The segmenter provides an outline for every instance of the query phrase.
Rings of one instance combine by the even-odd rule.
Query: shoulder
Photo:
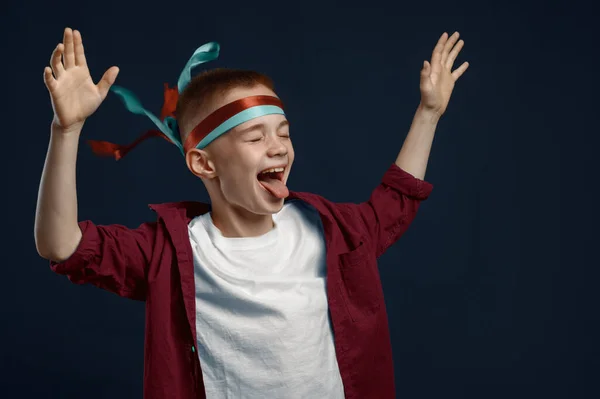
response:
[[[330,215],[335,213],[335,203],[327,199],[320,195],[314,193],[290,191],[290,196],[286,199],[286,203],[295,204],[299,204],[295,206],[297,206],[313,210],[323,215]]]
[[[196,201],[180,201],[176,202],[169,202],[154,204],[148,204],[148,206],[151,210],[155,211],[158,217],[163,219],[172,217],[175,215],[184,217],[188,222],[198,216],[209,212],[211,208],[210,204]]]

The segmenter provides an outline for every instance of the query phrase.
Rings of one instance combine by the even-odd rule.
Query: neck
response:
[[[244,209],[234,207],[229,204],[219,202],[212,205],[211,217],[214,224],[219,230],[224,237],[258,237],[272,230],[274,226],[272,215],[258,215],[250,212]]]

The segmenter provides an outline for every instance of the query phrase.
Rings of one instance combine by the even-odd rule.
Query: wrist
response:
[[[66,127],[61,125],[54,119],[51,124],[51,132],[52,136],[62,137],[67,138],[76,138],[78,139],[82,130],[84,122],[77,123]]]
[[[425,122],[436,124],[438,123],[440,119],[442,114],[438,111],[427,107],[420,103],[417,109],[415,117]]]

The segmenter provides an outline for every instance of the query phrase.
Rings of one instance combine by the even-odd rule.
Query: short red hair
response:
[[[176,107],[175,113],[180,129],[184,126],[187,118],[189,118],[194,111],[202,108],[212,101],[218,96],[223,96],[230,90],[237,87],[251,88],[258,85],[262,85],[274,91],[274,84],[271,78],[259,72],[248,70],[224,68],[214,68],[216,69],[207,70],[192,78],[189,84],[179,96]],[[183,143],[188,132],[181,131],[181,138]]]

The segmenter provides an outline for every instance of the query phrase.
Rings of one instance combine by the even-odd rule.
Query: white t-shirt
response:
[[[326,290],[326,252],[320,216],[312,206],[301,201],[295,200],[285,203],[281,211],[273,215],[275,228],[260,237],[229,238],[223,236],[213,223],[210,212],[197,217],[189,223],[189,234],[194,255],[196,298],[196,319],[197,343],[207,399],[253,398],[260,399],[326,398],[331,399],[345,398],[335,352],[333,333],[329,317]]]

